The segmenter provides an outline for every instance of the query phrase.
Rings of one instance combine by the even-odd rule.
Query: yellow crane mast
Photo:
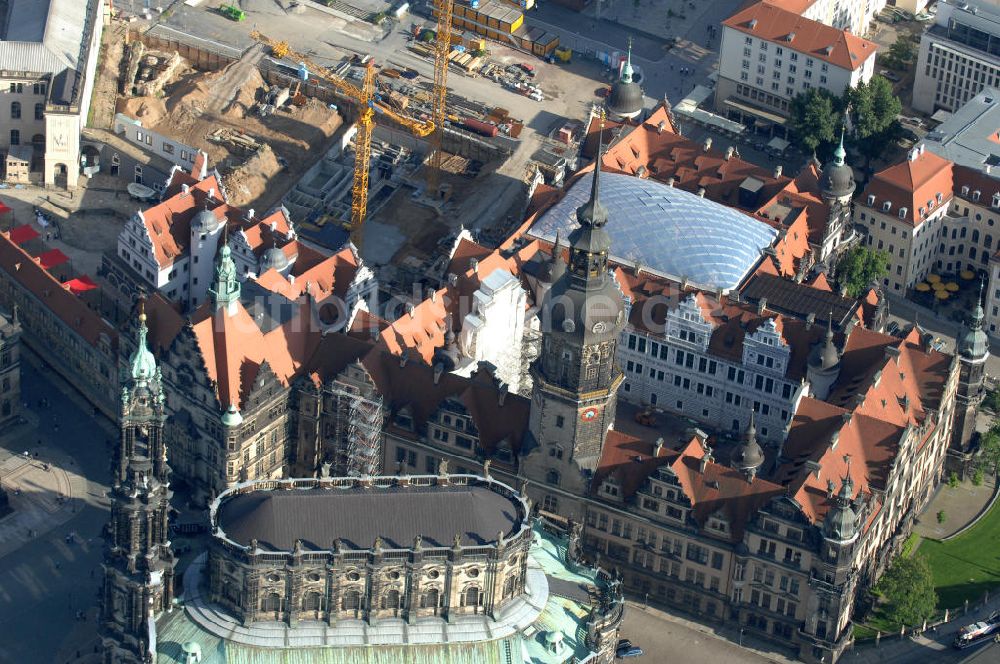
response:
[[[354,101],[358,107],[358,129],[355,141],[355,158],[352,191],[351,233],[354,244],[360,248],[361,236],[360,232],[365,219],[367,210],[369,170],[372,134],[374,129],[376,112],[389,118],[419,137],[425,137],[435,132],[434,121],[418,120],[400,114],[380,102],[375,94],[375,79],[376,73],[374,62],[370,60],[366,65],[361,89],[312,61],[309,57],[290,48],[287,42],[273,40],[255,30],[249,34],[252,39],[269,47],[275,58],[289,58],[303,64],[317,77],[327,82],[346,97]]]
[[[451,44],[453,0],[434,0],[437,11],[437,27],[436,31],[433,100],[433,121],[436,127],[430,139],[431,163],[428,173],[428,195],[436,198],[443,159],[442,144],[446,114],[447,77]]]

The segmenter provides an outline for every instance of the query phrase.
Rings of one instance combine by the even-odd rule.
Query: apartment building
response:
[[[938,110],[955,111],[987,86],[1000,86],[1000,7],[988,0],[940,0],[934,24],[922,35],[913,87],[913,109],[929,114]]]
[[[715,95],[715,109],[734,120],[783,135],[791,99],[811,88],[823,89],[838,97],[847,89],[869,80],[874,73],[877,46],[873,42],[768,2],[759,2],[738,12],[724,21],[719,60],[720,66]]]

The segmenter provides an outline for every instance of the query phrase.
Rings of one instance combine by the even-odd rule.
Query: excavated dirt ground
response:
[[[266,85],[256,68],[239,67],[237,62],[217,72],[206,73],[187,67],[179,68],[176,78],[164,87],[164,97],[137,97],[119,100],[118,110],[141,120],[145,126],[206,152],[210,158],[210,164],[217,167],[223,175],[232,204],[265,210],[276,204],[282,196],[326,150],[331,139],[342,122],[341,117],[320,101],[311,98],[302,108],[290,106],[262,119],[253,109],[259,91]],[[249,158],[245,153],[206,139],[208,134],[225,126],[253,137],[267,147]],[[230,99],[218,99],[219,90],[236,90]],[[245,81],[233,81],[234,76],[245,77]]]

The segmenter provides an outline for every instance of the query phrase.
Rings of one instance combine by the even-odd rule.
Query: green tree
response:
[[[811,88],[793,99],[790,106],[789,126],[801,143],[814,153],[820,144],[832,142],[836,135],[836,131],[840,123],[837,100],[826,91],[819,88]]]
[[[979,458],[978,467],[983,470],[988,470],[993,473],[1000,464],[1000,420],[995,420],[993,424],[989,430],[981,434],[979,444]]]
[[[918,625],[933,615],[938,599],[934,586],[932,571],[925,557],[918,554],[909,558],[897,557],[878,583],[876,590],[882,597],[886,604],[884,612],[888,619],[898,625]]]
[[[916,48],[913,40],[906,35],[900,34],[890,48],[887,55],[893,69],[902,69],[916,56]]]
[[[888,146],[898,138],[901,130],[897,117],[902,109],[901,102],[893,91],[891,83],[883,77],[876,75],[868,82],[847,90],[844,97],[844,103],[849,109],[857,149],[866,157],[868,164],[877,156],[883,153]]]
[[[993,388],[987,391],[982,404],[986,408],[1000,415],[1000,389]]]
[[[837,265],[838,281],[846,287],[848,294],[852,297],[860,297],[870,289],[872,282],[879,282],[889,273],[889,256],[885,251],[873,249],[862,245],[857,245],[845,254]]]

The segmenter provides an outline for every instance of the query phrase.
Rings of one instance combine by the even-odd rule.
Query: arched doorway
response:
[[[53,173],[54,175],[54,185],[59,188],[67,189],[68,175],[68,168],[66,164],[62,163],[59,163],[55,165]]]

